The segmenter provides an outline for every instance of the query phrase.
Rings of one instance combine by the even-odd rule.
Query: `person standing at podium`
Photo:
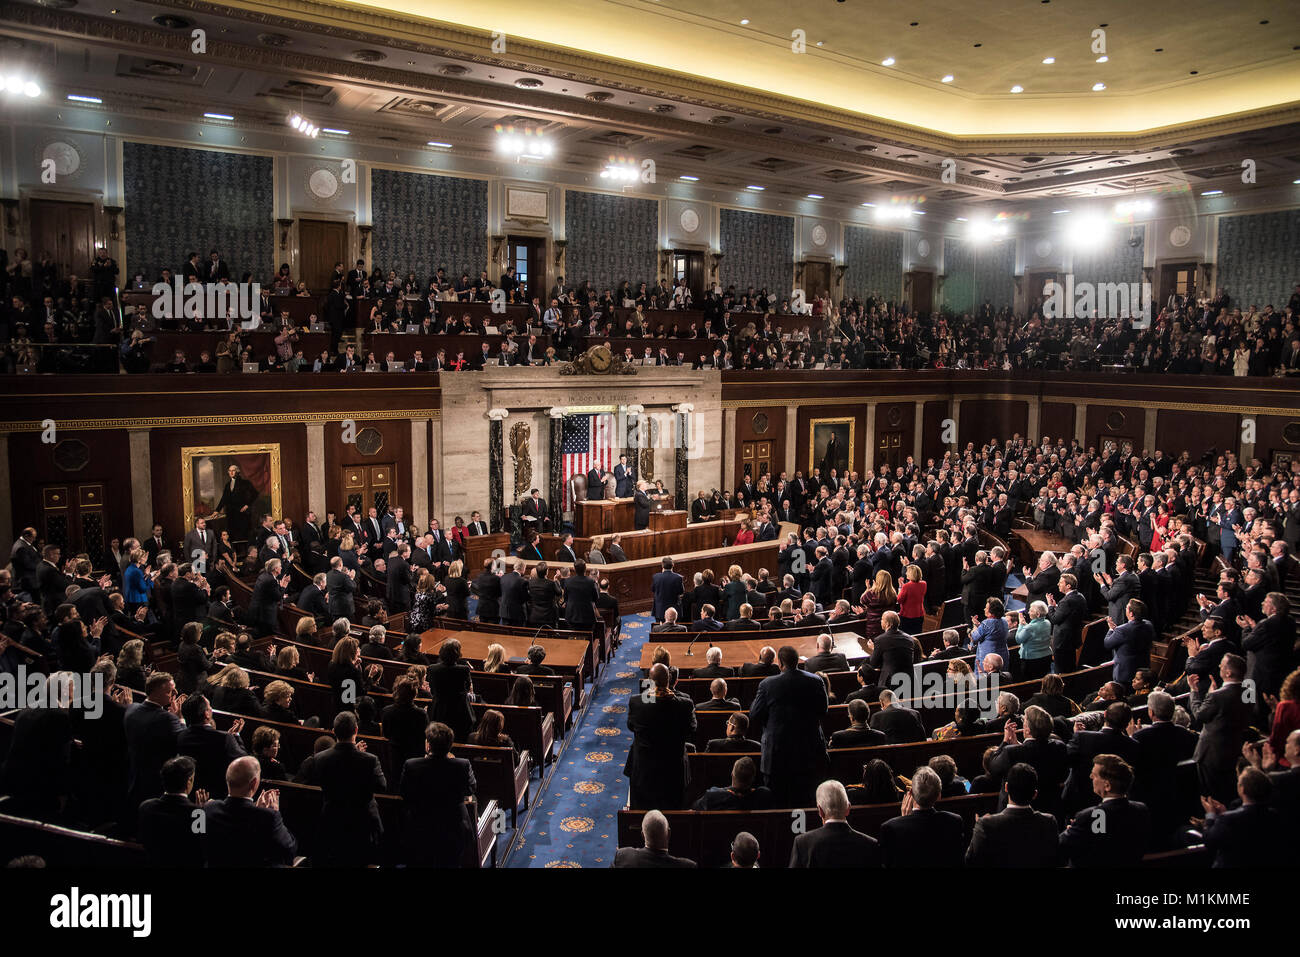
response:
[[[619,456],[619,464],[614,467],[614,475],[616,482],[616,489],[617,497],[624,498],[632,496],[635,485],[635,476],[633,470],[628,467],[626,453]]]
[[[652,507],[652,503],[647,491],[648,483],[639,482],[633,495],[634,505],[634,526],[636,530],[642,530],[648,527],[650,511]]]

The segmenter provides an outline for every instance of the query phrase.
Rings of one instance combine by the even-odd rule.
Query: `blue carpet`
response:
[[[1024,583],[1021,577],[1015,574],[1009,574],[1005,584],[1006,591],[1008,596],[1005,605],[1007,611],[1017,611],[1024,610],[1026,607],[1023,601],[1010,597],[1010,592],[1019,587]]]
[[[648,613],[622,617],[622,643],[604,669],[600,685],[593,690],[593,700],[578,724],[565,737],[557,766],[546,791],[538,795],[524,834],[508,859],[506,866],[532,868],[610,867],[617,845],[617,812],[627,804],[628,781],[622,773],[632,739],[626,725],[627,705],[630,695],[639,690],[641,648],[648,638],[653,620]]]

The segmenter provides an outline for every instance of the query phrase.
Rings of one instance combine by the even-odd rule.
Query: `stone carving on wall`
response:
[[[530,439],[531,431],[528,423],[520,422],[513,425],[510,434],[510,445],[514,463],[514,500],[520,500],[532,486],[532,475],[530,449]]]

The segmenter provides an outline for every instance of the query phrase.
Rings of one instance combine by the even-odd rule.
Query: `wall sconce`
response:
[[[0,200],[5,212],[5,229],[10,232],[16,232],[19,224],[19,210],[20,200],[6,198]]]
[[[842,264],[835,267],[835,279],[836,285],[842,285],[844,277],[848,267]]]
[[[280,250],[287,250],[289,233],[295,221],[293,218],[282,218],[277,220],[277,222],[281,229],[280,238]]]
[[[106,206],[102,208],[108,218],[109,232],[109,237],[111,241],[117,241],[119,238],[119,229],[118,218],[124,212],[124,208],[119,206]]]
[[[365,258],[368,246],[368,242],[374,226],[368,225],[358,225],[358,230],[360,253],[361,258]]]
[[[567,240],[561,239],[553,240],[556,250],[554,263],[557,268],[562,267],[566,252],[567,244]]]

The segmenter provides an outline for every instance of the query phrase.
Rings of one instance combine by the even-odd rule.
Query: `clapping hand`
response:
[[[1225,812],[1226,808],[1223,803],[1212,797],[1206,796],[1201,796],[1200,800],[1203,807],[1207,814],[1221,814]]]
[[[241,717],[234,720],[228,730],[230,734],[238,736],[241,732],[244,726],[244,719]]]
[[[193,793],[194,801],[197,806],[202,806],[208,802],[210,796],[208,791],[201,788],[196,788]]]
[[[279,789],[272,789],[270,790],[264,790],[257,800],[256,805],[261,808],[279,811]],[[357,746],[358,750],[365,751],[364,742],[360,742]]]

